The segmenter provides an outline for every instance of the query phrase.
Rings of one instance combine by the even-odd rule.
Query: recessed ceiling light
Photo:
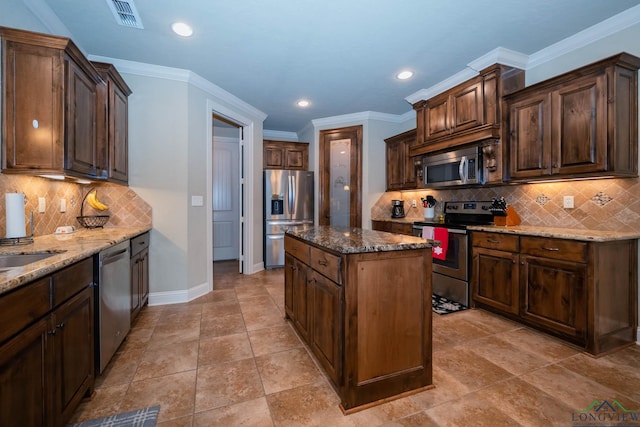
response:
[[[184,37],[188,37],[192,35],[193,31],[191,27],[187,24],[182,22],[177,22],[173,24],[172,25],[172,30],[177,34]]]
[[[400,80],[405,80],[410,79],[413,75],[414,74],[412,71],[406,70],[404,71],[402,71],[395,76]]]
[[[296,101],[296,105],[302,108],[305,108],[309,106],[310,104],[311,103],[307,100],[303,99]]]

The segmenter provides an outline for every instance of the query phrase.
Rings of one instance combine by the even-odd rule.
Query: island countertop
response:
[[[76,262],[91,256],[111,246],[150,230],[150,227],[112,227],[114,228],[82,229],[70,234],[35,236],[33,244],[13,246],[0,246],[0,255],[27,254],[48,252],[55,254],[45,259],[22,266],[0,271],[0,295]]]
[[[431,240],[426,240],[419,237],[369,230],[359,228],[324,226],[319,226],[305,230],[288,230],[287,234],[324,248],[330,249],[339,253],[346,254],[395,251],[430,248],[435,245],[435,241]]]

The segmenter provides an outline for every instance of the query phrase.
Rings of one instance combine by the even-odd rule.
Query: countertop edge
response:
[[[92,256],[109,247],[149,231],[153,227],[111,227],[107,228],[87,230],[83,229],[71,234],[36,236],[32,244],[20,246],[0,246],[0,254],[21,254],[51,252],[55,254],[49,258],[5,271],[0,273],[0,295],[11,291],[77,262]]]
[[[523,225],[515,226],[501,226],[491,225],[487,226],[479,225],[473,225],[466,228],[471,231],[480,231],[527,236],[555,238],[591,242],[602,242],[628,240],[635,240],[640,238],[640,232],[621,232],[597,230],[562,228]]]

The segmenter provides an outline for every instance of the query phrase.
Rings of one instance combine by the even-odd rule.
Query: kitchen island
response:
[[[431,275],[432,271],[431,247],[433,242],[410,236],[353,228],[318,227],[302,231],[288,231],[285,237],[285,314],[325,371],[341,400],[341,408],[346,414],[432,387]]]

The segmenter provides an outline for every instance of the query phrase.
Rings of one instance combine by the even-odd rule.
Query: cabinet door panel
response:
[[[309,290],[309,282],[307,266],[299,261],[298,259],[292,258],[294,267],[292,274],[293,322],[297,329],[306,340],[310,332],[309,330],[310,314],[308,310],[308,304],[309,298],[308,294]]]
[[[334,384],[341,384],[342,374],[342,313],[341,309],[342,291],[341,287],[320,275],[314,272],[311,277],[311,289],[312,295],[310,299],[312,303],[311,313],[313,329],[311,333],[312,350],[325,369]]]
[[[425,110],[426,139],[431,139],[446,135],[450,133],[450,120],[451,109],[449,104],[450,100],[448,95],[428,100],[428,104]]]
[[[474,300],[508,313],[517,314],[519,309],[518,258],[518,254],[473,247],[473,276],[472,283]]]
[[[60,369],[60,377],[57,385],[59,389],[56,395],[58,400],[56,403],[57,413],[61,414],[64,423],[70,419],[74,409],[88,390],[92,388],[94,370],[93,295],[92,288],[86,287],[83,291],[64,304],[55,312],[54,323],[56,330],[55,338],[57,351],[57,369]]]
[[[554,92],[552,98],[554,124],[553,141],[553,173],[577,173],[606,171],[607,130],[606,125],[606,95],[605,76],[601,75],[596,77],[592,76],[578,80]]]
[[[510,174],[512,178],[537,177],[550,174],[551,170],[551,111],[549,94],[544,94],[532,97],[528,97],[524,100],[512,103],[509,109],[510,118],[509,123]]]
[[[110,94],[109,107],[109,133],[110,137],[109,146],[109,178],[126,183],[128,182],[128,96],[115,85],[112,85],[113,90]]]
[[[456,92],[452,93],[452,104],[453,110],[451,127],[453,132],[456,132],[483,124],[483,106],[482,81],[477,83],[467,86]]]
[[[66,105],[67,124],[66,131],[66,144],[65,169],[85,175],[97,176],[96,166],[98,158],[96,129],[97,107],[97,87],[95,82],[90,78],[76,65],[70,59],[65,62],[68,87]]]
[[[17,337],[0,347],[0,413],[0,418],[3,426],[29,427],[54,426],[53,415],[51,408],[53,396],[52,388],[54,381],[52,357],[53,352],[47,350],[51,343],[48,339],[49,319],[45,318],[39,321],[24,331]]]
[[[402,141],[396,141],[392,142],[387,142],[386,147],[386,162],[387,184],[387,190],[397,190],[402,189],[404,183],[403,170],[402,166],[404,161],[404,145]]]
[[[272,145],[265,145],[264,150],[263,169],[283,169],[285,165],[285,159],[284,148]]]
[[[63,162],[62,148],[63,140],[63,126],[64,104],[63,90],[64,64],[62,53],[57,49],[36,46],[29,44],[6,42],[4,56],[5,60],[3,88],[3,142],[6,152],[2,160],[4,169],[23,170],[35,169],[54,170],[62,170]]]
[[[521,280],[524,286],[522,316],[525,320],[578,339],[583,344],[586,332],[586,291],[584,285],[586,278],[586,265],[582,264],[525,256],[521,256],[522,276]]]

